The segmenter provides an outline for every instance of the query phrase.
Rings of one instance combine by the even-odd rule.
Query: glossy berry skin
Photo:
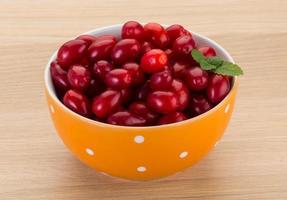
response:
[[[196,66],[196,67],[189,68],[185,73],[185,80],[189,88],[193,91],[198,91],[202,90],[206,88],[208,84],[208,73],[204,70],[203,70],[199,67]]]
[[[230,85],[229,78],[225,76],[216,74],[212,74],[209,79],[209,82],[207,88],[207,94],[208,100],[212,103],[218,103],[222,100],[223,100],[230,90]]]
[[[124,69],[128,70],[128,71],[130,74],[132,78],[132,84],[134,85],[138,85],[144,83],[145,79],[144,73],[142,71],[140,67],[137,63],[131,62],[125,64],[121,67]]]
[[[166,90],[170,90],[169,89],[172,83],[173,79],[170,72],[166,70],[165,71],[159,72],[152,75],[150,79],[150,86],[153,91],[162,90],[162,91]]]
[[[108,120],[107,118],[107,123],[115,125],[128,126],[144,126],[146,124],[146,120],[127,111],[119,111],[121,112],[117,112],[109,116]]]
[[[110,55],[113,48],[116,42],[113,40],[97,40],[93,43],[92,43],[88,49],[88,55],[91,62],[95,62],[101,60],[108,60],[110,59]]]
[[[153,49],[149,51],[142,56],[140,66],[143,71],[147,73],[154,73],[159,72],[163,70],[167,64],[168,61],[167,56],[165,52],[159,49]]]
[[[105,82],[107,86],[113,89],[119,90],[120,89],[124,89],[130,86],[132,82],[132,78],[128,70],[122,69],[113,69],[113,70],[107,73],[105,78]]]
[[[187,118],[183,113],[179,112],[175,112],[167,115],[164,115],[164,116],[160,118],[158,124],[161,125],[173,123],[179,122],[187,119]]]
[[[86,42],[88,47],[89,46],[95,41],[96,41],[96,37],[92,35],[81,35],[76,38],[78,40],[82,40]]]
[[[94,64],[93,69],[93,73],[96,78],[101,80],[105,80],[105,77],[108,72],[114,69],[114,66],[110,63],[109,62],[104,60],[99,60],[101,61],[98,61]]]
[[[177,110],[181,111],[185,109],[186,108],[188,104],[190,99],[190,95],[188,89],[182,81],[177,79],[174,79],[172,82],[171,86],[171,90],[175,95],[177,99]]]
[[[173,24],[175,25],[172,25],[167,28],[166,27],[166,31],[169,37],[171,45],[174,42],[178,37],[186,35],[189,36],[191,36],[191,33],[189,31],[185,30],[183,26],[177,24]]]
[[[86,53],[87,48],[87,44],[85,41],[81,40],[70,40],[62,45],[59,50],[57,54],[57,60],[60,65],[64,70],[68,70],[71,65],[76,63],[82,60],[82,59]]]
[[[83,116],[89,116],[91,112],[91,107],[90,103],[86,97],[81,93],[74,90],[68,90],[64,96],[63,101],[64,105],[66,106],[73,111]]]
[[[191,67],[189,62],[185,61],[177,61],[172,65],[172,69],[173,75],[175,78],[182,79],[184,77],[185,73],[186,70],[190,67]]]
[[[207,57],[211,57],[216,56],[216,51],[211,47],[207,47],[209,46],[205,47],[202,47],[198,49],[203,55]]]
[[[147,98],[147,104],[150,108],[156,112],[163,114],[168,114],[176,111],[177,109],[178,103],[176,95],[172,92],[164,91],[157,91],[150,93]]]
[[[190,112],[193,116],[195,116],[199,115],[211,109],[212,107],[212,106],[208,101],[203,95],[193,95],[190,100],[190,106],[189,104]]]
[[[148,80],[149,81],[145,82],[143,86],[139,88],[138,89],[135,94],[135,99],[139,100],[144,101],[146,100],[149,93],[151,89],[150,88],[150,81]]]
[[[146,42],[146,41],[142,43],[141,46],[140,55],[143,55],[147,52],[154,48],[154,47],[150,42]]]
[[[67,76],[68,76],[68,80],[72,88],[78,90],[84,90],[89,86],[91,78],[91,75],[88,69],[80,65],[73,65],[69,70]]]
[[[97,42],[105,40],[110,40],[114,41],[115,44],[117,41],[116,37],[112,35],[105,35],[97,37],[96,41],[97,39]]]
[[[114,62],[118,64],[125,64],[123,63],[134,61],[138,56],[140,52],[140,44],[134,39],[122,39],[124,40],[120,40],[113,48],[111,53],[111,57]]]
[[[94,98],[92,106],[92,110],[95,115],[99,118],[106,118],[120,106],[120,102],[121,96],[120,92],[112,90],[107,90],[95,98]]]
[[[194,50],[195,46],[195,43],[192,37],[184,35],[176,39],[173,43],[172,49],[176,54],[181,55],[190,55],[193,48]]]
[[[135,102],[130,105],[128,110],[132,113],[145,119],[148,125],[149,124],[153,124],[157,118],[158,115],[149,109],[145,103],[143,102]]]
[[[162,49],[166,48],[169,44],[169,39],[167,34],[165,30],[160,24],[156,23],[146,23],[148,24],[144,25],[145,38],[158,48]]]
[[[61,68],[61,67],[57,62],[53,61],[50,66],[51,67],[50,69],[51,75],[53,82],[57,89],[61,90],[59,91],[64,91],[64,92],[70,89],[70,84],[67,77],[67,72]]]
[[[144,41],[145,37],[144,29],[142,25],[139,23],[135,21],[129,21],[125,23],[122,28],[121,35],[123,39],[134,39],[140,42],[143,41]]]

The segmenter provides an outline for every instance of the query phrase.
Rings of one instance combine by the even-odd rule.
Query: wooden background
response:
[[[287,199],[287,1],[281,0],[216,0],[180,0],[176,1],[160,0],[129,1],[125,0],[84,0],[80,1],[70,0],[0,0],[0,175],[0,200],[18,199],[25,200],[53,199],[62,200],[121,199],[125,200],[138,199],[185,199],[216,200],[251,199],[270,200]],[[194,31],[210,37],[224,46],[244,69],[245,74],[242,78],[234,114],[225,135],[217,147],[197,165],[180,174],[152,182],[132,182],[115,179],[97,173],[82,164],[69,153],[56,134],[50,119],[44,96],[43,75],[44,66],[52,52],[63,42],[93,28],[124,22],[128,20],[138,20],[142,22],[153,21],[166,24],[179,23]]]

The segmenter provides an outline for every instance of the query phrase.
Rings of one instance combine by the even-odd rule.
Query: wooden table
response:
[[[0,200],[21,199],[58,199],[62,200],[121,199],[191,199],[210,200],[251,199],[270,200],[287,199],[287,1],[279,0],[262,1],[258,0],[247,1],[237,0],[184,0],[178,1],[156,0],[135,1],[121,0],[96,1],[88,0],[83,1],[67,0],[56,1],[0,0],[0,7],[0,134]],[[94,28],[124,22],[131,19],[145,22],[154,21],[167,24],[180,23],[194,31],[210,37],[224,46],[244,69],[245,74],[241,79],[241,84],[234,114],[225,135],[217,147],[204,159],[198,164],[182,173],[160,180],[149,182],[132,182],[115,179],[96,173],[75,159],[64,146],[56,134],[49,117],[44,95],[43,70],[50,55],[59,45],[68,39]]]

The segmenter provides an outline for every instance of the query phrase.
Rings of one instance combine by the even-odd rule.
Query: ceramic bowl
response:
[[[234,78],[231,91],[219,104],[207,112],[199,116],[180,122],[166,125],[145,127],[133,127],[117,126],[103,123],[86,118],[79,115],[65,107],[57,97],[52,82],[50,72],[50,63],[56,58],[56,51],[48,62],[45,71],[45,87],[47,100],[51,116],[57,131],[59,135],[65,144],[72,153],[85,164],[98,171],[103,172],[112,176],[133,180],[148,180],[168,176],[185,169],[193,165],[204,157],[214,146],[223,134],[231,116],[238,87],[238,79]],[[214,41],[195,32],[191,32],[196,42],[197,46],[203,46],[207,45],[213,47],[216,51],[218,56],[230,62],[234,62],[232,58],[227,51]],[[86,33],[98,36],[106,34],[111,34],[120,37],[121,25],[115,25],[106,27],[95,29]]]

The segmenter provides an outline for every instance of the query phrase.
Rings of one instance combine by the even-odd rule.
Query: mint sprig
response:
[[[236,64],[226,61],[225,61],[218,57],[205,57],[200,51],[193,49],[192,51],[192,55],[193,59],[199,63],[201,68],[205,70],[210,70],[214,72],[215,73],[223,75],[234,76],[242,75],[243,73],[242,69]]]

